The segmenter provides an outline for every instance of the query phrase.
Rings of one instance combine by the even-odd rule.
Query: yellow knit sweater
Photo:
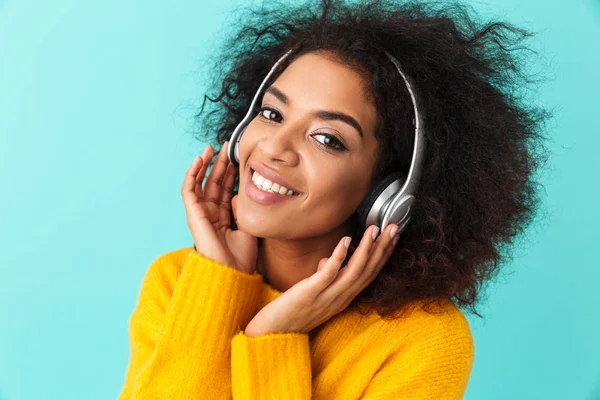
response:
[[[119,399],[175,399],[205,400],[218,399],[281,399],[461,399],[466,389],[474,359],[474,344],[468,322],[461,311],[449,301],[441,314],[430,314],[416,308],[407,317],[397,320],[383,320],[374,310],[366,315],[348,309],[334,316],[312,335],[301,333],[275,333],[251,338],[244,335],[244,328],[259,310],[282,293],[265,283],[258,271],[253,276],[201,256],[192,246],[167,253],[154,260],[144,277],[137,305],[129,321],[131,357]]]

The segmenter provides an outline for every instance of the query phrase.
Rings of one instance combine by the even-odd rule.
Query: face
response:
[[[377,144],[374,134],[377,116],[374,105],[365,96],[363,79],[358,73],[334,60],[328,53],[316,52],[302,55],[291,63],[264,93],[260,110],[247,127],[240,142],[240,181],[236,212],[238,228],[256,237],[286,239],[312,238],[343,229],[345,223],[356,210],[370,188],[372,172],[376,162]],[[282,178],[297,195],[288,196],[260,191],[251,180],[255,171],[264,176],[271,172]]]

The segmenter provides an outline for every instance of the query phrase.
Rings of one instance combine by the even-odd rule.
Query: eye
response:
[[[276,111],[270,108],[266,107],[262,107],[259,112],[259,114],[260,118],[265,119],[271,121],[273,121],[273,119],[271,118],[273,114],[277,115],[280,114]]]
[[[317,141],[320,145],[328,150],[339,151],[345,151],[347,150],[343,143],[339,140],[336,136],[322,132],[318,132],[310,136],[321,136],[325,137],[324,143],[318,140]],[[272,119],[273,115],[279,115],[279,112],[271,108],[267,107],[262,107],[259,111],[259,118],[269,121],[274,122],[281,122],[278,120]],[[331,145],[332,142],[336,145]]]
[[[319,132],[312,135],[313,136],[321,136],[325,137],[325,139],[324,143],[319,141],[323,146],[330,148],[337,151],[345,151],[346,149],[342,142],[337,139],[334,135]],[[333,146],[329,143],[333,143],[332,142],[338,144],[335,146]]]

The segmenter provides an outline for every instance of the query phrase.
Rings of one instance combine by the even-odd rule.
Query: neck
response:
[[[324,236],[302,239],[287,240],[264,238],[259,241],[257,266],[258,272],[262,274],[264,280],[272,287],[283,293],[297,283],[315,273],[320,260],[325,257],[330,257],[337,244],[345,234],[345,230],[341,228]]]

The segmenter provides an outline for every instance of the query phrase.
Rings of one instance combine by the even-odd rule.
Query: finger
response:
[[[320,260],[318,264],[317,271],[320,271],[325,264],[328,259],[329,258],[325,257]]]
[[[196,178],[198,172],[201,168],[203,162],[201,157],[197,156],[192,163],[188,168],[185,175],[183,184],[181,189],[181,193],[185,203],[188,204],[188,202],[197,201],[197,197],[195,192]]]
[[[202,187],[203,175],[203,170],[205,163],[204,164],[204,160],[201,156],[200,158],[200,162],[201,164],[199,169],[198,167],[198,172],[195,177],[195,183],[194,190],[196,194],[199,199],[203,198],[203,191]]]
[[[369,282],[359,289],[362,291],[373,279],[375,279],[378,274],[388,261],[396,247],[397,243],[399,239],[399,234],[396,234],[394,239],[392,240],[391,244],[386,247],[384,254],[379,262],[376,266],[371,273],[371,277],[368,280]]]
[[[211,145],[207,145],[204,150],[201,156],[202,164],[197,173],[195,178],[196,180],[195,192],[199,199],[203,199],[204,195],[202,185],[205,175],[214,154],[214,149]]]
[[[227,157],[227,147],[228,141],[226,141],[222,147],[207,179],[204,188],[205,200],[217,203],[219,202],[221,197],[223,177],[226,171],[229,161]]]
[[[358,294],[361,291],[375,278],[389,257],[394,246],[394,239],[398,237],[397,232],[397,224],[390,224],[385,230],[384,234],[379,235],[368,259],[365,267],[362,273],[361,278],[352,283],[351,290]],[[395,227],[396,233],[393,237],[391,233]]]
[[[318,297],[323,291],[327,289],[336,276],[342,264],[346,257],[350,240],[350,236],[344,236],[338,243],[331,256],[327,259],[322,267],[318,271],[318,273],[313,274],[309,279],[310,283],[315,291],[315,297]],[[347,238],[349,242],[345,242]]]
[[[231,200],[233,195],[232,190],[234,185],[235,171],[237,169],[232,163],[228,163],[226,170],[225,175],[221,184],[222,189],[220,193],[219,208],[219,212],[220,226],[231,227]]]
[[[234,164],[229,161],[222,184],[223,189],[221,193],[221,204],[227,208],[228,211],[231,207],[231,202],[233,195],[233,189],[238,168]]]
[[[232,211],[234,219],[236,222],[236,226],[237,224],[237,203],[238,195],[237,195],[233,197],[231,201]]]
[[[387,261],[393,252],[396,248],[397,244],[399,240],[399,234],[396,234],[394,239],[393,239],[391,244],[387,249],[384,258],[386,258],[385,262],[386,261]]]
[[[349,296],[354,295],[350,289],[354,286],[355,282],[364,278],[364,272],[367,264],[372,255],[372,251],[373,247],[376,242],[373,238],[374,232],[377,233],[379,229],[376,225],[371,225],[364,233],[362,239],[345,268],[341,271],[329,287],[327,295],[332,298],[336,298],[341,294],[345,294]],[[379,241],[382,235],[378,235],[377,240]]]

